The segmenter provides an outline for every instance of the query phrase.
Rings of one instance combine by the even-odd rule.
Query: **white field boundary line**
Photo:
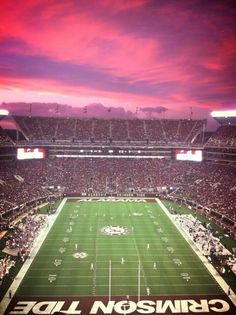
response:
[[[56,213],[48,217],[49,219],[48,226],[42,228],[37,238],[35,239],[33,247],[31,252],[30,253],[30,258],[26,259],[22,267],[18,273],[17,276],[3,298],[0,305],[0,314],[4,314],[11,300],[9,297],[9,292],[11,292],[13,297],[18,288],[26,273],[30,267],[34,259],[40,248],[47,236],[51,228],[61,211],[65,204],[68,198],[64,198],[57,209]]]
[[[207,259],[201,252],[198,248],[190,238],[186,232],[179,227],[179,226],[175,221],[163,203],[157,198],[156,199],[157,202],[161,208],[170,219],[175,226],[194,251],[198,256],[209,272],[214,278],[219,285],[225,293],[227,296],[228,290],[228,285],[225,281],[218,273],[216,270],[210,263]],[[229,297],[233,303],[235,306],[236,304],[236,297],[235,293],[231,291],[231,293]]]

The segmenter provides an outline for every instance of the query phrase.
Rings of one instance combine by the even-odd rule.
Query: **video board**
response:
[[[176,160],[187,161],[194,161],[201,162],[203,159],[202,150],[196,149],[177,149],[176,148],[175,153]]]
[[[46,157],[46,150],[43,148],[17,148],[17,158],[18,160],[35,159],[42,159]]]

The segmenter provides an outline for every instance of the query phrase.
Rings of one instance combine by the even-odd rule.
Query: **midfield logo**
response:
[[[101,229],[101,232],[107,235],[126,235],[130,232],[129,231],[127,227],[117,226],[106,226]]]

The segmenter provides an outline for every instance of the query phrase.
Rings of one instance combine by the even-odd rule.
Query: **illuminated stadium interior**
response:
[[[236,315],[236,70],[236,0],[24,0],[18,1],[0,0],[0,315],[138,315],[142,314],[175,315]]]
[[[14,310],[30,307],[20,304],[20,297],[24,296],[31,300],[38,294],[47,296],[46,300],[56,301],[55,296],[65,296],[68,306],[72,302],[72,296],[77,295],[83,305],[91,304],[90,314],[97,314],[98,309],[108,310],[107,299],[116,301],[110,314],[126,314],[125,307],[119,308],[119,301],[128,299],[129,305],[126,310],[136,309],[139,314],[139,300],[156,300],[161,295],[173,299],[174,295],[205,296],[227,300],[228,306],[220,310],[226,314],[233,314],[235,305],[236,241],[236,210],[235,206],[236,176],[236,128],[230,116],[230,123],[226,122],[227,118],[221,119],[221,124],[216,131],[209,136],[205,135],[206,120],[174,119],[142,120],[112,120],[14,116],[15,129],[0,129],[0,174],[1,196],[0,210],[1,246],[1,292],[2,306],[6,314],[15,314]],[[187,290],[181,289],[182,284],[177,281],[180,289],[167,289],[165,283],[156,285],[159,278],[148,279],[162,263],[159,256],[158,247],[152,252],[153,246],[162,246],[153,240],[152,223],[156,224],[158,239],[166,244],[167,252],[178,268],[183,268],[181,279],[191,285]],[[202,284],[201,276],[191,271],[185,271],[190,267],[183,257],[177,256],[178,245],[170,242],[171,234],[176,229],[176,240],[183,233],[204,265],[210,264],[209,271],[216,278],[217,284],[209,280],[209,286],[201,291],[195,282],[195,277]],[[66,274],[57,273],[67,256],[63,251],[69,251],[72,247],[75,252],[71,264],[64,268],[73,269],[73,259],[88,261],[88,270],[78,266],[78,281],[82,286],[71,280],[75,291],[67,289]],[[59,235],[66,243],[59,245],[60,255],[52,255],[54,268],[50,267],[50,262],[40,264],[40,254],[46,257],[47,242],[54,237],[56,242],[56,234],[68,221],[69,226],[64,234]],[[99,241],[103,240],[103,247],[109,249],[112,244],[102,238],[114,239],[120,236],[122,240],[132,235],[134,248],[125,242],[117,248],[117,253],[124,247],[124,255],[117,259],[118,254],[100,253]],[[87,247],[86,238],[100,226],[94,235],[97,246],[77,253],[77,247]],[[212,235],[220,242],[217,246],[213,238],[205,242],[199,241],[199,233],[204,226],[205,230],[204,235]],[[33,274],[37,265],[47,269],[47,286],[43,283],[44,274],[39,273],[39,278]],[[71,235],[79,235],[79,239],[67,248],[66,240]],[[46,238],[37,256],[37,251],[40,247],[35,239],[43,233]],[[105,267],[99,266],[99,255],[103,255]],[[154,308],[151,303],[147,308],[150,314],[154,314]],[[58,311],[73,309],[53,305]],[[86,228],[81,235],[79,229],[76,233],[74,224],[78,224],[78,229]],[[142,241],[139,235],[145,235],[150,241]],[[135,281],[128,281],[128,269]],[[103,296],[101,304],[96,305],[98,296]],[[148,262],[142,254],[147,252],[150,256]],[[174,226],[168,227],[167,217],[171,221]],[[91,287],[82,280],[87,277],[88,284],[92,280]],[[36,307],[32,306],[32,314],[37,314]],[[132,251],[138,255],[132,262]],[[199,229],[197,235],[193,235],[193,229]],[[33,259],[33,266],[25,267]],[[163,214],[163,223],[159,226],[159,222]],[[177,275],[165,273],[169,278]],[[118,272],[116,259],[120,260]],[[189,223],[194,226],[186,231]],[[84,305],[82,314],[88,311]],[[16,281],[20,267],[19,277],[21,281]],[[145,222],[145,227],[140,227],[141,222]],[[53,286],[55,294],[49,292]],[[124,218],[118,217],[119,210]],[[26,277],[21,275],[25,268]],[[36,281],[32,289],[31,282]],[[43,303],[41,297],[37,303]],[[206,267],[194,266],[198,269]],[[101,236],[104,230],[106,236]],[[191,222],[190,215],[195,221]],[[23,238],[22,230],[26,233]],[[148,267],[149,260],[152,267]]]

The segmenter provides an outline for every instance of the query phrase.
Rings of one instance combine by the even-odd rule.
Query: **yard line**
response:
[[[182,267],[158,267],[158,270],[176,270],[178,268],[179,271],[186,270],[202,270],[202,268],[183,267]],[[49,268],[31,268],[31,270],[39,271],[40,270],[55,270],[55,268],[53,267]],[[78,268],[69,267],[67,268],[63,267],[63,270],[78,270]],[[137,270],[137,268],[130,267],[126,267],[125,269],[130,270]],[[116,270],[120,270],[120,267],[114,267],[111,269]],[[99,270],[107,270],[107,268],[100,268],[100,267],[96,269]],[[153,270],[153,267],[149,267],[151,268],[146,268],[146,269],[150,270],[149,269]],[[86,267],[86,271],[88,268],[89,267]],[[136,260],[135,262],[137,262]],[[118,264],[118,261],[117,262]]]
[[[156,278],[177,278],[181,279],[182,278],[178,275],[172,275],[174,276],[168,275],[151,275],[147,277]],[[137,275],[115,275],[117,276],[113,276],[113,278],[137,278]],[[48,276],[26,276],[27,279],[41,279],[48,278]],[[210,275],[191,275],[191,279],[200,277],[203,278],[210,278]],[[74,278],[73,274],[72,276],[60,276],[60,279],[67,279]],[[93,277],[91,276],[79,276],[79,278],[83,278],[90,279]],[[97,274],[96,278],[103,278],[107,279],[107,275],[102,276],[98,276]],[[144,276],[139,276],[143,278],[146,276],[142,275]],[[109,274],[109,278],[110,276],[112,274]],[[134,268],[135,270],[138,268]]]
[[[145,287],[147,287],[147,280],[146,278],[144,269],[141,261],[140,256],[139,250],[137,246],[136,240],[134,236],[134,234],[132,234],[132,238],[134,245],[135,249],[136,249],[139,260],[139,264],[138,277],[138,300],[140,297],[140,271],[142,268],[142,272],[144,276],[145,283]],[[128,210],[130,214],[130,209],[128,209]]]
[[[129,242],[131,241],[126,237],[130,235],[131,234],[128,234],[124,236],[113,236],[111,235],[107,236],[106,242],[102,242],[105,236],[106,235],[99,235],[100,245],[107,244],[107,241],[109,241],[113,244],[124,244],[124,242],[130,243]],[[73,240],[77,240],[78,238],[82,239],[84,243],[87,244],[85,243],[91,244],[91,239],[94,240],[94,236],[96,236],[96,234],[92,234],[90,233],[88,237],[87,235],[85,240],[84,238],[84,234],[80,234],[78,233],[76,237],[71,236],[70,239]],[[151,237],[153,236],[148,236],[144,234],[143,233],[142,238],[145,237],[145,241],[142,242],[142,239],[139,239],[139,242],[145,244],[147,240],[153,241],[153,240],[159,243],[159,244],[163,244],[158,235]],[[175,244],[183,245],[183,239],[182,237],[178,239],[177,240],[178,234],[176,237],[170,238],[168,233],[168,238],[171,243],[172,240],[175,241]],[[47,238],[45,244],[50,243],[48,244],[53,243],[56,241],[61,241],[64,234],[62,233],[59,238],[51,239],[53,238]],[[122,241],[119,240],[122,239]]]
[[[103,243],[102,240],[100,244],[103,245],[103,244],[107,244],[107,240],[109,240],[113,243],[119,244],[123,244],[125,241],[129,242],[129,241],[126,237],[127,235],[131,235],[129,234],[121,236],[114,235],[114,236],[111,235],[107,236],[106,242]],[[154,236],[148,236],[144,234],[142,234],[142,237],[145,236],[145,242],[143,241],[144,245],[147,239],[148,240],[155,240],[161,243],[161,241],[158,237],[158,235]],[[64,233],[61,233],[59,238],[48,238],[46,239],[46,243],[54,242],[57,241],[61,241],[62,236],[63,238]],[[71,240],[75,240],[79,237],[83,238],[85,234],[81,234],[77,233],[76,235],[78,235],[75,237],[71,236],[70,238]],[[89,233],[89,235],[93,235],[90,237],[91,236],[86,236],[86,239],[82,240],[86,243],[87,238],[91,239],[94,239],[94,235],[96,235],[95,233],[93,234]],[[184,244],[182,236],[181,238],[180,236],[178,241],[180,241],[179,244]],[[168,233],[168,239],[170,240],[174,240],[176,241],[176,237],[170,238]],[[104,238],[106,235],[101,234],[100,237],[100,239],[104,239]],[[139,240],[141,244],[142,241],[143,240]],[[122,238],[122,241],[119,240]],[[90,243],[90,241],[87,242],[88,243]]]
[[[57,287],[90,287],[90,285],[84,284],[68,284],[70,285],[63,284],[59,285],[61,284],[43,285],[35,284],[33,287],[46,288],[52,287],[50,288]],[[182,283],[184,284],[161,284],[149,285],[149,287],[186,287],[186,283]],[[215,286],[215,284],[213,283],[208,284],[204,283],[196,284],[192,284],[188,283],[187,286],[195,286],[199,287],[206,286]],[[113,284],[113,287],[127,287],[127,284],[122,285],[118,284]],[[32,286],[33,285],[23,285],[22,283],[22,287],[28,288],[32,288]],[[135,284],[129,284],[129,287],[137,287],[137,285]],[[107,287],[107,284],[101,284],[98,286],[103,287]],[[145,285],[141,285],[141,287],[146,288],[146,283]]]
[[[173,254],[169,254],[159,255],[158,253],[158,257],[168,257],[175,258],[175,256],[180,256],[174,252]],[[55,254],[40,254],[40,257],[55,257],[56,251]],[[181,257],[193,257],[193,254],[182,254]],[[63,253],[62,257],[72,257],[72,254],[65,254]],[[98,254],[97,257],[103,257],[103,256],[107,257],[107,254]],[[120,254],[112,253],[112,256],[119,256],[120,258]],[[124,254],[127,256],[137,256],[134,254]],[[142,255],[139,254],[139,256],[146,256],[144,252]],[[197,261],[195,260],[184,260],[187,261]],[[150,252],[152,252],[151,250]]]
[[[182,297],[184,296],[189,297],[189,294],[183,294],[185,293],[181,294],[175,293],[174,296],[179,297],[177,296]],[[86,297],[90,298],[92,296],[85,294],[80,294],[79,296],[81,297]],[[191,296],[195,296],[199,297],[199,293],[191,293]],[[163,297],[163,294],[161,294],[155,293],[155,297],[159,297],[157,296]],[[212,296],[212,294],[210,293],[204,293],[204,296]],[[104,295],[98,295],[100,294],[96,295],[96,297],[105,297],[105,298],[108,296]],[[218,296],[222,296],[222,294],[220,293],[214,293],[214,295]],[[37,294],[37,297],[45,297],[45,295]],[[131,297],[136,297],[136,295],[131,295],[133,294],[129,295]],[[78,296],[79,295],[70,295],[72,298],[73,296],[78,297]],[[117,296],[121,296],[119,295],[114,295],[115,297]]]
[[[97,218],[96,236],[95,241],[95,264],[93,272],[93,285],[92,294],[95,295],[96,291],[96,282],[97,268],[97,264],[98,250],[97,246],[98,242],[98,232],[99,228],[98,230],[99,224],[99,215]],[[101,207],[100,203],[99,205],[99,209]]]
[[[80,265],[83,264],[88,264],[88,261],[82,260],[77,260],[71,261],[71,258],[70,260],[66,260],[66,258],[63,258],[63,264],[66,265],[66,264],[70,265],[77,264],[79,263]],[[185,267],[184,268],[195,269],[194,267],[186,266],[186,268],[184,265],[187,261],[187,263],[196,262],[196,260],[185,260],[182,264],[181,266],[176,266],[172,269],[181,268]],[[172,262],[172,258],[171,256],[169,260],[162,260],[161,263],[168,263]],[[107,260],[97,259],[97,262],[103,263],[107,263]],[[132,260],[130,259],[126,261],[129,263],[133,263],[136,262],[137,264],[137,259]],[[39,261],[35,264],[40,265],[45,265],[45,262],[43,261],[41,262]],[[153,260],[142,260],[146,263],[153,263]],[[119,263],[120,261],[120,259],[116,259],[118,260],[113,260],[114,263]],[[32,270],[36,267],[32,267],[31,270]],[[201,268],[195,268],[198,269],[203,269]],[[160,257],[160,255],[157,256]],[[56,267],[51,267],[54,268]],[[153,269],[153,266],[152,267]],[[37,270],[37,267],[36,268]]]
[[[160,249],[161,250],[166,247],[167,244],[163,244],[163,246],[156,246],[155,244],[155,249],[150,249],[150,252],[153,252]],[[126,248],[122,247],[124,248],[117,248],[116,246],[116,252],[120,251],[124,252],[124,250],[131,251],[136,251],[135,249],[131,248],[124,249]],[[50,252],[55,253],[53,252],[58,252],[58,249],[53,249],[53,250],[49,248],[47,249],[45,249],[45,248],[41,250],[41,253],[45,251],[46,252]],[[101,250],[100,248],[98,252],[105,251],[103,252],[108,251],[106,250],[114,247],[114,245],[113,243],[110,247],[108,246],[107,245],[105,250],[104,248],[104,244]],[[176,249],[176,247],[174,247],[175,251],[181,250],[181,254],[183,251],[190,252],[188,248],[182,249],[183,248]],[[83,244],[84,248],[88,251],[89,250],[93,251],[94,249],[94,247],[88,247],[84,246],[84,242]],[[70,245],[66,247],[69,248],[74,248],[74,245]],[[145,245],[147,244],[145,243],[144,243]]]
[[[109,302],[111,299],[111,283],[112,285],[111,280],[111,260],[109,260],[109,293],[108,294],[109,298]],[[100,278],[103,276],[98,277]]]
[[[183,244],[183,240],[184,239],[180,238],[178,233],[174,234],[169,234],[167,231],[166,233],[168,233],[168,238],[170,241],[173,240],[178,241]],[[158,236],[158,231],[157,234],[154,236],[148,236],[144,233],[135,235],[143,238],[144,236],[145,238],[145,240],[154,240],[159,241]],[[106,238],[111,237],[111,239],[110,239],[112,242],[117,241],[121,244],[123,243],[115,239],[118,236],[113,236],[101,235],[100,238]],[[52,242],[59,241],[62,239],[60,238],[47,238],[46,242]],[[75,240],[79,237],[84,237],[84,234],[80,234],[78,233],[76,237],[71,236],[71,240]],[[93,236],[87,236],[85,242],[89,239],[94,239],[94,236],[97,234],[89,234]],[[174,236],[173,238],[169,237],[169,235],[173,235]],[[122,236],[123,240],[124,240],[126,236]],[[179,237],[179,238],[180,239],[176,239],[176,237]],[[163,233],[161,234],[165,234],[163,230]],[[56,233],[59,235],[62,235],[58,233]],[[126,234],[129,235],[131,234]]]

